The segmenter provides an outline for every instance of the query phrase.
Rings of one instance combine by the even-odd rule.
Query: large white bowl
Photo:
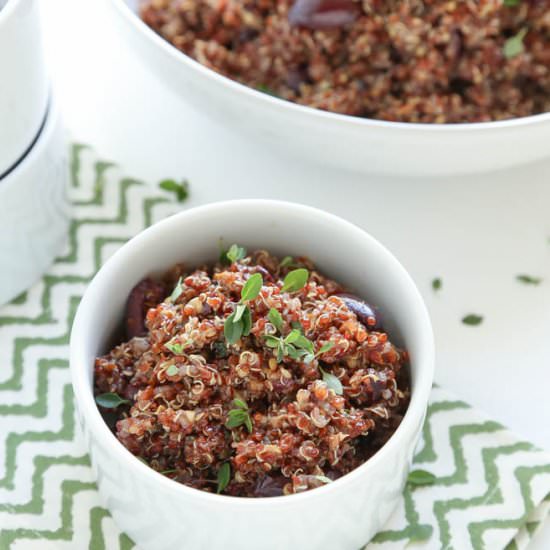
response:
[[[0,178],[23,157],[35,139],[45,118],[48,100],[48,86],[42,56],[42,51],[38,0],[8,0],[4,7],[0,7]]]
[[[498,122],[442,125],[386,122],[330,113],[281,100],[242,85],[212,71],[182,53],[158,35],[140,20],[137,11],[138,0],[111,0],[120,23],[121,36],[151,70],[185,99],[236,132],[247,132],[250,139],[259,140],[267,147],[276,149],[313,162],[365,173],[383,173],[415,176],[469,173],[502,169],[550,156],[550,113]]]
[[[46,269],[67,240],[69,220],[69,208],[66,196],[68,173],[67,143],[56,103],[52,101],[43,127],[34,144],[24,157],[10,172],[0,179],[0,306],[33,284]]]
[[[328,213],[301,205],[275,201],[243,200],[217,203],[182,212],[151,227],[122,247],[101,269],[88,287],[78,310],[72,332],[70,358],[74,391],[80,420],[97,474],[99,489],[116,522],[143,550],[203,549],[252,550],[285,550],[292,547],[307,550],[357,550],[383,526],[399,499],[423,421],[432,382],[434,354],[431,326],[424,304],[412,280],[397,260],[376,240],[354,225]],[[381,308],[387,327],[395,340],[408,349],[411,355],[412,397],[410,406],[399,428],[382,449],[363,465],[327,486],[300,494],[271,498],[239,498],[213,494],[190,488],[162,476],[142,463],[121,445],[105,424],[94,402],[93,393],[93,366],[95,357],[107,351],[120,324],[129,290],[143,277],[165,270],[177,262],[184,261],[189,267],[218,258],[220,236],[228,243],[237,242],[251,249],[262,247],[282,255],[307,254],[325,272]]]

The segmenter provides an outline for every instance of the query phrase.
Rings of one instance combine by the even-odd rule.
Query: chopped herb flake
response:
[[[483,316],[480,316],[476,314],[469,314],[462,318],[462,323],[467,325],[474,326],[479,325],[481,324],[483,320]]]
[[[165,342],[164,347],[176,355],[181,355],[184,353],[184,349],[182,344],[180,343],[170,341],[166,343]]]
[[[407,479],[407,483],[411,485],[418,486],[425,486],[434,484],[436,480],[436,476],[428,471],[420,469],[418,469],[410,472]]]
[[[166,179],[159,182],[159,187],[167,191],[174,193],[179,203],[180,202],[184,202],[189,196],[189,182],[186,180],[184,180],[180,183],[172,179]]]
[[[432,281],[432,288],[434,291],[438,291],[441,290],[442,286],[442,282],[441,278],[434,278]]]
[[[179,373],[179,369],[178,368],[175,364],[170,364],[172,365],[169,365],[165,372],[167,376],[175,376]]]
[[[507,39],[503,47],[503,54],[507,59],[511,59],[524,52],[525,50],[525,46],[523,41],[528,31],[528,28],[523,28],[515,35]]]
[[[521,274],[516,276],[516,280],[522,283],[532,285],[538,285],[542,282],[541,278],[523,274]]]

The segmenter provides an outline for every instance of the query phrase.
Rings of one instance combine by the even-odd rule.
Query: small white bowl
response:
[[[48,97],[48,85],[43,63],[38,0],[9,0],[0,10],[0,179],[22,158],[37,136],[46,116]]]
[[[69,212],[65,194],[68,177],[67,146],[59,114],[53,101],[48,112],[44,126],[32,147],[14,168],[0,180],[0,305],[10,300],[35,282],[46,269],[67,239]]]
[[[424,418],[432,381],[434,357],[432,331],[426,308],[412,280],[398,261],[376,240],[354,225],[326,212],[302,205],[268,200],[242,200],[216,203],[182,212],[151,227],[131,240],[109,259],[90,284],[80,304],[72,331],[70,357],[73,385],[79,417],[97,474],[99,489],[117,524],[144,550],[171,550],[175,548],[245,550],[321,549],[356,550],[381,529],[399,500]],[[412,396],[409,408],[399,428],[379,452],[355,470],[326,486],[300,494],[270,498],[243,498],[212,494],[185,486],[160,475],[133,456],[110,432],[95,404],[93,394],[93,358],[107,351],[122,320],[126,299],[131,288],[146,275],[160,273],[180,261],[191,267],[219,257],[218,241],[221,236],[226,243],[238,242],[249,249],[264,248],[282,256],[304,254],[310,257],[322,271],[380,307],[392,338],[409,350],[411,357]]]
[[[110,0],[118,17],[121,37],[143,62],[163,81],[183,98],[233,131],[247,134],[249,139],[261,142],[266,147],[312,162],[364,173],[382,173],[412,176],[463,174],[497,170],[550,157],[550,113],[496,122],[453,124],[422,124],[381,121],[326,112],[275,98],[229,79],[204,66],[178,50],[148,27],[138,16],[138,0]],[[158,116],[165,114],[159,108]]]

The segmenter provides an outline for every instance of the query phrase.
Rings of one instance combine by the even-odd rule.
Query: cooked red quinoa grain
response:
[[[190,487],[216,492],[218,473],[225,479],[230,464],[230,480],[223,493],[238,496],[273,496],[299,492],[318,487],[351,471],[372,456],[396,430],[409,402],[407,353],[395,347],[383,330],[378,312],[360,299],[344,292],[339,284],[321,275],[305,257],[283,262],[262,250],[227,265],[203,266],[189,273],[179,264],[162,281],[139,283],[129,296],[127,324],[144,330],[95,361],[95,395],[111,392],[130,402],[111,411],[101,408],[120,442],[154,469]],[[250,332],[230,345],[224,335],[224,326],[240,301],[251,311]],[[254,274],[261,274],[262,286],[248,293],[251,298],[243,302],[242,289]],[[296,276],[295,267],[309,270],[306,283]],[[297,281],[291,292],[282,291],[284,279]],[[145,315],[145,326],[135,317]],[[280,341],[282,352],[271,346]],[[158,296],[157,304],[149,303],[152,296]]]
[[[503,0],[257,0],[143,0],[140,14],[146,23],[175,46],[204,65],[237,81],[297,103],[339,113],[392,121],[438,123],[475,122],[514,118],[550,111],[550,0],[520,0],[516,6],[505,6]],[[506,42],[516,35],[521,40],[510,49]]]

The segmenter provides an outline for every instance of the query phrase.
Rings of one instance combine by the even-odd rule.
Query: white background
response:
[[[189,206],[222,199],[250,197],[279,198],[315,205],[353,221],[373,234],[392,250],[411,273],[426,300],[433,321],[437,350],[436,382],[450,390],[531,441],[550,450],[550,162],[482,176],[427,180],[396,179],[345,174],[271,155],[196,112],[163,85],[123,42],[112,25],[112,14],[107,0],[48,0],[44,2],[44,30],[47,58],[55,92],[73,139],[93,145],[100,157],[118,162],[126,174],[154,183],[165,177],[188,177],[193,188]],[[540,286],[524,286],[514,279],[521,272],[544,278]],[[482,326],[464,326],[459,320],[471,311],[485,316]],[[533,549],[550,548],[550,521],[534,543]],[[434,276],[442,277],[443,289],[435,294],[430,287]]]

